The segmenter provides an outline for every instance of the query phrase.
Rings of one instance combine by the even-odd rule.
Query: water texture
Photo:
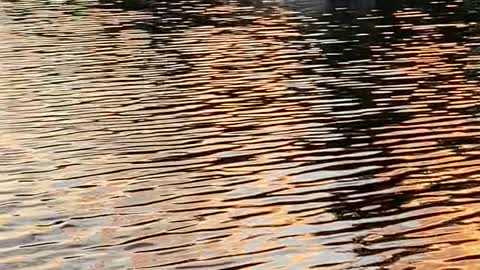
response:
[[[2,0],[0,6],[0,270],[81,269],[206,269],[210,270],[333,269],[379,270],[384,269],[480,269],[480,0],[449,1],[313,0],[204,0],[158,1],[151,0],[87,1]]]

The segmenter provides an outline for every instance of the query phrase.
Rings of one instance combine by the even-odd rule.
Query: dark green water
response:
[[[480,1],[283,0],[85,1],[0,0],[0,270],[80,269],[150,269],[261,270],[342,269],[367,270],[480,269]]]

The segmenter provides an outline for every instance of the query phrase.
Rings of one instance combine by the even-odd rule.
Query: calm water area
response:
[[[0,270],[138,270],[142,269],[225,270],[387,270],[480,270],[480,0],[54,0],[0,0]]]

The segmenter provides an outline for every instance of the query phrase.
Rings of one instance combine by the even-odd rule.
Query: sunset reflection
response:
[[[2,166],[0,204],[0,264],[10,269],[222,269],[477,269],[477,215],[479,159],[478,14],[480,10],[475,1],[314,1],[205,0],[165,1],[20,1],[0,1],[0,116],[0,162]]]

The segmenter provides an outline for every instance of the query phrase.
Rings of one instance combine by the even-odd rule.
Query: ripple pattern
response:
[[[0,269],[216,269],[220,270],[263,269],[480,269],[480,85],[480,1],[428,1],[249,0],[115,1],[18,0],[0,2],[0,244]]]

